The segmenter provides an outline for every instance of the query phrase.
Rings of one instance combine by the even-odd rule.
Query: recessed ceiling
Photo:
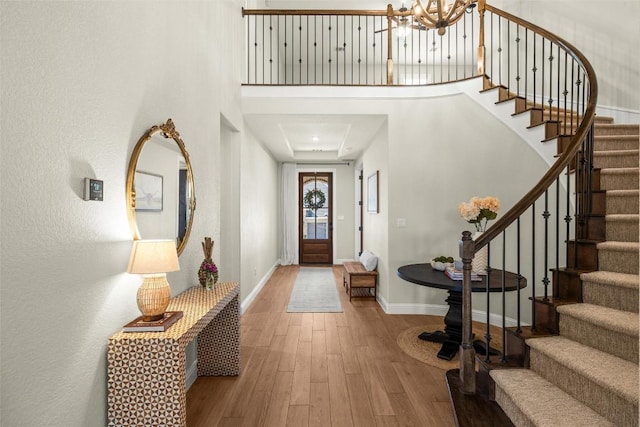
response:
[[[342,161],[356,159],[366,149],[382,126],[386,119],[385,115],[315,115],[293,114],[248,114],[243,117],[246,125],[253,134],[273,156],[276,160],[284,162]]]

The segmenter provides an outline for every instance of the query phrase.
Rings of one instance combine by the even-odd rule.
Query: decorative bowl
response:
[[[444,271],[446,268],[447,267],[452,266],[455,264],[444,262],[436,261],[432,259],[430,262],[431,265],[433,269],[440,271]]]

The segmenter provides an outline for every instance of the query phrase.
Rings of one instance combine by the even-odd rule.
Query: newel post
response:
[[[393,61],[392,57],[393,43],[393,36],[392,32],[393,26],[393,19],[394,13],[392,5],[388,3],[387,8],[387,43],[388,47],[387,58],[387,85],[393,85]]]
[[[459,243],[459,254],[462,260],[463,266],[462,316],[462,341],[460,347],[460,380],[464,394],[475,394],[476,388],[475,353],[473,346],[472,317],[472,285],[471,281],[472,263],[475,247],[475,243],[472,239],[471,232],[465,230]]]
[[[485,14],[486,0],[478,0],[479,24],[479,45],[477,51],[477,70],[479,75],[485,75],[485,20],[484,18]]]

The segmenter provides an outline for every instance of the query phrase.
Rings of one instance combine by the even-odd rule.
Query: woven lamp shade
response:
[[[132,274],[144,274],[144,280],[137,293],[137,303],[145,321],[152,321],[162,319],[171,297],[170,286],[166,279],[166,272],[179,271],[179,264],[175,242],[171,240],[136,240],[133,244],[129,265],[127,271]]]

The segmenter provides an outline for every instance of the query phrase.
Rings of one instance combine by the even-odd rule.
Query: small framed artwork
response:
[[[163,176],[141,171],[136,171],[134,178],[135,202],[136,200],[135,211],[154,211],[158,212],[163,210]]]
[[[379,172],[377,171],[368,177],[367,186],[367,212],[372,213],[379,213],[379,203],[378,199],[379,195],[378,182],[378,178]]]

